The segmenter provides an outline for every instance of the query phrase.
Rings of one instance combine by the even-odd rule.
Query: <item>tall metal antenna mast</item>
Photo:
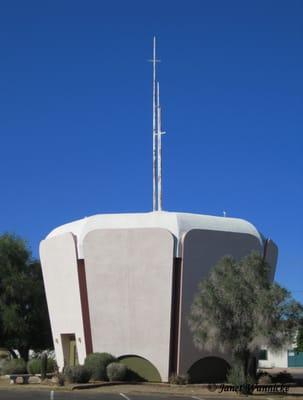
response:
[[[160,96],[160,89],[159,82],[157,82],[157,151],[158,149],[157,158],[157,169],[158,177],[157,181],[158,207],[158,211],[162,211],[162,136],[166,132],[162,132],[161,123],[161,117]]]
[[[153,39],[153,59],[149,61],[153,62],[153,211],[157,211],[162,210],[162,156],[161,135],[165,132],[161,132],[161,112],[159,98],[159,84],[156,80],[156,63],[161,61],[156,58],[156,36]]]
[[[152,61],[153,65],[153,210],[154,212],[157,208],[156,186],[156,112],[157,114],[156,105],[156,61],[157,63],[156,56],[156,37],[154,37],[153,40],[153,57]]]

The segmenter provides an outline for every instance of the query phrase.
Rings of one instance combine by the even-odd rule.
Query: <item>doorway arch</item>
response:
[[[197,361],[189,368],[188,372],[190,379],[190,383],[221,383],[226,381],[227,374],[230,368],[230,366],[227,361],[222,358],[218,357],[205,357]]]
[[[130,372],[130,378],[133,380],[142,381],[157,382],[161,382],[161,377],[159,372],[155,366],[148,360],[144,358],[137,355],[125,355],[118,357],[119,361],[127,366]]]

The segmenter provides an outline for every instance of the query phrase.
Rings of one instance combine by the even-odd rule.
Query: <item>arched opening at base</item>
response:
[[[199,360],[192,365],[188,371],[189,377],[191,383],[221,383],[226,381],[227,374],[231,366],[223,359],[218,357],[206,357]]]
[[[128,367],[130,376],[129,375],[130,380],[138,381],[161,382],[161,377],[157,369],[151,362],[146,359],[136,355],[127,355],[119,357],[119,361],[124,364]]]

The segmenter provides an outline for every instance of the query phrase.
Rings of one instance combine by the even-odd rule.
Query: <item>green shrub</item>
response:
[[[56,371],[58,367],[57,366],[56,360],[55,360],[52,358],[48,358],[47,361],[47,373],[52,373]]]
[[[228,383],[233,385],[236,386],[244,385],[246,382],[244,371],[242,366],[238,364],[234,364],[230,369],[227,374],[227,381]]]
[[[186,374],[184,375],[172,374],[169,379],[169,383],[172,384],[180,385],[184,385],[188,384],[189,380],[189,376]]]
[[[79,365],[75,366],[69,366],[64,369],[64,374],[67,380],[71,383],[88,383],[91,377],[91,374],[90,370],[86,367],[82,365]]]
[[[27,372],[30,374],[40,374],[41,372],[41,360],[39,359],[31,359],[33,360],[29,360],[27,364]]]
[[[112,355],[108,353],[90,353],[86,358],[84,364],[90,371],[91,373],[91,378],[92,380],[96,380],[103,381],[108,380],[106,372],[106,368],[109,364],[117,361],[115,357]]]
[[[108,364],[106,368],[107,378],[108,376],[109,381],[125,381],[127,377],[127,373],[128,371],[127,366],[118,362],[113,362],[109,364]]]
[[[277,375],[273,377],[273,382],[276,383],[293,383],[294,381],[294,379],[292,375],[286,371],[283,371],[277,374]]]
[[[2,372],[4,375],[19,374],[26,374],[27,372],[26,365],[25,361],[21,358],[17,358],[19,359],[12,359],[5,362],[2,367]]]
[[[41,374],[42,370],[42,361],[40,358],[36,358],[29,361],[28,360],[27,366],[27,370],[29,374]],[[51,373],[55,371],[57,366],[55,360],[51,358],[48,358],[47,361],[47,373]]]
[[[257,375],[257,383],[262,385],[271,384],[272,382],[272,376],[266,372],[259,372]]]
[[[10,359],[11,359],[11,357],[9,351],[5,349],[1,349],[0,347],[0,376],[2,373],[2,368],[5,363]]]
[[[230,369],[227,375],[227,382],[239,388],[239,392],[243,393],[244,394],[252,394],[253,390],[252,385],[256,382],[253,378],[249,376],[245,377],[244,370],[242,366],[240,364],[236,363]]]

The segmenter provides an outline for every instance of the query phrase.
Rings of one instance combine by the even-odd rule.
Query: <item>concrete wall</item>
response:
[[[174,244],[173,235],[167,230],[155,228],[148,229],[100,229],[90,232],[84,237],[83,244],[91,325],[93,351],[108,352],[112,353],[116,356],[131,355],[137,355],[147,359],[157,368],[163,380],[168,380],[169,363],[172,290],[172,279]]]
[[[177,373],[186,373],[191,366],[202,357],[211,356],[223,357],[229,362],[229,357],[218,352],[201,352],[194,347],[187,320],[192,302],[199,283],[220,258],[228,254],[238,258],[245,256],[252,250],[256,250],[263,254],[263,246],[259,235],[202,229],[192,229],[182,236],[180,247],[181,265],[179,328],[178,335],[171,335],[172,308],[177,306],[172,303],[173,267],[176,238],[168,230],[161,228],[127,228],[123,229],[98,229],[88,232],[82,239],[84,260],[77,260],[76,238],[70,232],[51,237],[41,242],[40,251],[43,274],[56,354],[59,366],[63,367],[64,357],[62,342],[68,337],[60,335],[75,334],[79,359],[83,364],[86,354],[85,344],[91,337],[92,351],[110,352],[117,356],[136,355],[147,359],[157,368],[163,381],[168,381],[171,338],[176,339],[177,347]],[[266,241],[266,259],[272,267],[272,278],[277,257],[277,246],[271,241]],[[81,295],[79,287],[79,268],[83,273],[82,292],[87,290],[87,308],[83,307],[83,292],[81,305]],[[86,310],[87,318],[83,321],[82,310]],[[86,288],[83,283],[86,275]]]
[[[286,347],[284,350],[278,351],[275,352],[269,349],[267,352],[268,358],[267,360],[259,360],[258,364],[259,368],[287,368],[288,366],[288,350]]]
[[[179,342],[179,350],[178,373],[186,373],[193,363],[203,357],[212,355],[224,358],[229,362],[229,357],[218,352],[213,352],[199,351],[193,344],[193,338],[188,326],[188,317],[190,312],[190,308],[198,288],[198,284],[202,279],[206,277],[211,268],[224,256],[229,255],[239,259],[254,250],[263,253],[263,247],[258,238],[249,234],[203,230],[196,230],[194,229],[185,234],[182,241],[182,256],[181,299]]]
[[[63,344],[65,344],[65,358],[68,354],[67,349],[69,345],[65,338],[60,335],[69,334],[75,334],[76,339],[79,362],[83,364],[86,354],[82,317],[78,275],[75,240],[72,234],[66,233],[61,235],[42,241],[40,245],[40,253],[44,283],[45,287],[54,344],[58,366],[61,368],[64,366],[64,359]]]

